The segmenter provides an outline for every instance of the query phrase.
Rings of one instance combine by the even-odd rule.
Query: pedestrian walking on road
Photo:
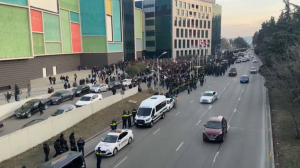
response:
[[[60,139],[60,147],[63,148],[65,140],[64,138],[64,134],[61,134],[60,137],[59,141]]]
[[[132,121],[131,123],[132,119],[132,115],[129,110],[127,113],[128,127],[129,129],[132,125]]]
[[[45,156],[45,162],[49,161],[49,158],[50,148],[46,140],[43,145],[43,148]]]
[[[11,100],[12,93],[7,92],[6,94],[4,93],[5,98],[8,103],[10,103],[10,98]]]
[[[20,92],[17,82],[15,85],[15,93],[14,91],[15,97],[15,101],[19,101],[20,99],[19,94],[20,96]]]
[[[31,85],[29,84],[28,83],[27,92],[26,98],[29,98],[31,95]]]
[[[101,168],[102,154],[100,147],[99,146],[97,150],[96,150],[97,164],[97,168]]]
[[[49,76],[48,80],[49,78],[50,85],[52,85],[52,78],[50,74]]]
[[[135,108],[132,110],[133,121],[134,123],[135,119],[137,113],[137,110]]]
[[[78,152],[82,152],[83,158],[84,156],[84,150],[85,142],[82,138],[81,136],[80,138],[77,142],[78,150]]]
[[[56,152],[53,158],[54,158],[60,154],[60,148],[59,139],[57,139],[54,143],[54,148]]]
[[[127,128],[126,123],[127,125],[127,115],[125,110],[124,109],[122,116],[123,125],[123,129],[126,129]]]
[[[55,85],[56,79],[55,75],[52,80],[54,85]]]
[[[41,101],[40,101],[38,106],[40,114],[41,116],[43,114],[43,110],[44,106]]]
[[[78,80],[77,79],[77,74],[75,72],[74,77],[74,81]]]

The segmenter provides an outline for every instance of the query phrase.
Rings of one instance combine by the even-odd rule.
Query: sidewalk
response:
[[[77,76],[77,83],[78,83],[80,79],[85,79],[90,73],[91,75],[91,70],[83,70],[79,71],[73,71],[55,75],[56,79],[56,84],[51,86],[48,78],[49,77],[36,79],[35,80],[31,80],[31,97],[39,96],[42,95],[47,94],[48,88],[53,87],[55,92],[56,91],[63,90],[63,85],[64,84],[61,80],[60,82],[60,77],[61,75],[65,76],[68,75],[69,77],[69,82],[71,85],[72,86],[73,81],[74,83],[74,75],[76,72]],[[20,100],[22,100],[26,99],[27,92],[27,88],[26,88],[19,89],[23,92],[22,93],[20,96]],[[6,102],[5,97],[3,94],[6,92],[1,92],[0,95],[0,106],[8,103]],[[10,103],[15,102],[14,96],[13,94],[10,100]],[[14,88],[11,89],[10,92],[14,90]],[[119,69],[118,72],[121,72]]]

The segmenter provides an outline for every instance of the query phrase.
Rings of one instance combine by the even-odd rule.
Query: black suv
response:
[[[49,100],[47,99],[33,99],[28,101],[24,104],[24,105],[15,111],[15,116],[18,118],[23,118],[27,117],[27,118],[31,117],[32,114],[39,111],[39,101],[40,103],[40,100],[43,105],[43,110],[46,110],[48,108]]]
[[[236,68],[231,68],[228,74],[228,76],[236,76],[237,75],[237,71]]]

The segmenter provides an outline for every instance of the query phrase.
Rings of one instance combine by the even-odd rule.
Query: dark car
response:
[[[52,159],[47,162],[42,164],[43,165],[38,166],[38,168],[86,168],[86,163],[85,165],[84,157],[83,157],[81,152],[68,151]]]
[[[249,83],[249,76],[247,75],[243,75],[242,77],[241,75],[240,82],[241,83]]]
[[[75,96],[81,96],[85,94],[90,93],[90,86],[88,85],[82,85],[78,86],[71,90],[74,92]]]
[[[228,128],[227,121],[223,116],[215,116],[210,118],[204,127],[205,127],[203,133],[203,141],[216,141],[223,142],[227,133]]]
[[[4,126],[2,122],[0,120],[0,132],[4,127]]]
[[[35,119],[31,121],[24,125],[22,128],[25,128],[38,123],[44,121],[44,119]]]
[[[15,111],[15,116],[18,118],[22,118],[27,117],[27,118],[31,117],[32,114],[39,111],[39,101],[40,103],[40,100],[43,105],[43,109],[46,110],[48,108],[49,100],[47,99],[33,99],[28,101],[24,104],[24,105]]]
[[[231,68],[228,74],[228,76],[236,76],[237,75],[237,71],[236,68]]]
[[[50,102],[51,105],[56,104],[58,105],[64,101],[69,100],[73,100],[75,96],[74,92],[65,90],[64,91],[60,91],[56,92],[53,94],[48,98]]]
[[[109,90],[111,90],[113,88],[118,89],[122,88],[122,83],[120,82],[115,81],[111,81],[108,85],[109,86]]]

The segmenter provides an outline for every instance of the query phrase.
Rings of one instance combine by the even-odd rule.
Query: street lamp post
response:
[[[163,56],[164,55],[168,53],[166,51],[164,52],[159,56],[157,58],[158,74],[158,82],[159,94],[160,96],[160,79],[159,70],[160,70],[158,62],[159,57]]]

